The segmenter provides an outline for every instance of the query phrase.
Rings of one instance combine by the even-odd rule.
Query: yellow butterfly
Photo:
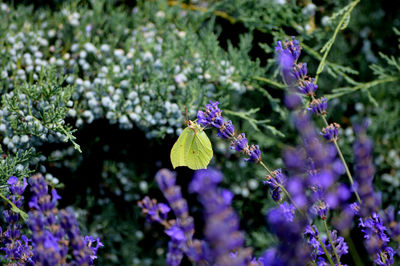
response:
[[[171,161],[174,168],[181,166],[186,166],[194,170],[202,169],[207,168],[210,161],[213,156],[213,152],[211,143],[205,132],[203,127],[195,122],[191,121],[188,121],[188,125],[182,132],[178,139],[173,146],[170,155]]]

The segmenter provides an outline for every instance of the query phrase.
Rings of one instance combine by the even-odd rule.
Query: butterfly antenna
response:
[[[182,114],[183,118],[185,122],[185,126],[188,126],[190,123],[188,117],[188,110],[186,106],[185,108],[186,112],[186,116]]]

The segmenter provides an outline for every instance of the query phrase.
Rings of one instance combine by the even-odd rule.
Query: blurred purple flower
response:
[[[243,265],[251,260],[251,251],[247,249],[243,248],[244,242],[244,235],[239,229],[239,221],[236,214],[230,205],[233,194],[225,190],[220,190],[216,187],[222,180],[223,176],[218,170],[197,170],[189,187],[189,191],[198,193],[199,199],[203,206],[205,211],[205,233],[206,240],[210,247],[210,258],[208,258],[210,263],[220,265]],[[232,249],[237,253],[231,254]]]

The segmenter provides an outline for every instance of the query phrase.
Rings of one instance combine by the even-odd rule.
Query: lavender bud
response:
[[[309,108],[306,108],[314,114],[317,115],[323,115],[327,113],[326,111],[327,107],[327,99],[324,97],[319,98],[321,99],[315,99],[310,103]]]
[[[324,138],[332,142],[338,140],[338,130],[340,127],[340,125],[336,123],[334,123],[322,129],[321,134]]]

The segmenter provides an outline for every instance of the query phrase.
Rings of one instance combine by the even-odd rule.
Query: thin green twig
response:
[[[334,42],[346,19],[350,14],[355,7],[360,1],[361,0],[355,0],[344,14],[336,27],[327,47],[325,50],[319,65],[317,69],[317,72],[315,78],[315,84],[317,84],[318,78],[320,73],[323,71],[326,59],[332,47]]]
[[[361,204],[361,200],[359,195],[355,187],[351,172],[350,171],[345,159],[339,146],[336,140],[333,140],[333,142],[341,160],[345,168],[346,173],[349,180],[351,184],[352,188],[353,191],[356,197],[358,202]],[[326,127],[329,126],[329,125],[324,115],[320,117],[323,119],[321,120],[323,120]],[[314,96],[313,99],[315,99]]]
[[[28,216],[28,214],[23,211],[17,207],[17,206],[1,193],[0,192],[0,197],[9,204],[11,205],[12,211],[14,211],[16,213],[20,214],[24,221],[27,220]]]
[[[289,200],[293,205],[298,212],[308,221],[310,221],[310,219],[296,204],[290,195],[290,193],[281,185],[279,185],[279,186]],[[331,265],[331,266],[335,266],[335,265],[331,257],[324,244],[320,239],[319,237],[316,237],[324,251],[324,252],[328,259]],[[260,162],[260,163],[267,171],[270,175],[274,176],[274,173],[270,170],[268,166],[261,161]],[[311,229],[315,232],[314,228],[311,225]]]
[[[327,235],[333,251],[338,264],[339,266],[340,264],[341,266],[339,257],[336,251],[336,248],[332,240],[330,233],[330,231],[327,224],[326,220],[323,220],[323,222]]]
[[[285,90],[286,88],[287,87],[283,84],[277,82],[270,79],[258,76],[253,76],[253,79],[264,82],[277,88]]]
[[[340,88],[332,90],[334,94],[329,94],[324,96],[328,99],[331,99],[339,97],[360,90],[365,90],[378,85],[391,82],[395,82],[400,80],[399,77],[386,77],[388,78],[378,79],[369,82],[361,83],[353,87],[349,88]]]

